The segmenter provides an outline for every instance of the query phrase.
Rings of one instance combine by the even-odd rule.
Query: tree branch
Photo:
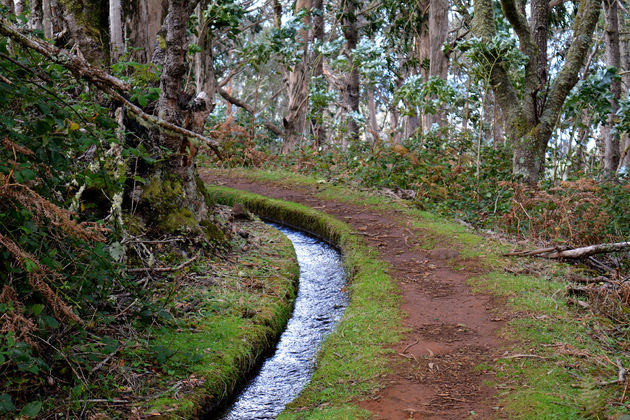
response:
[[[32,39],[22,34],[10,23],[5,18],[0,18],[0,35],[5,35],[26,48],[34,50],[45,56],[46,58],[67,68],[78,78],[82,78],[94,84],[105,84],[113,87],[119,91],[127,92],[132,88],[129,84],[109,74],[97,67],[90,65],[87,61],[72,54],[65,50],[54,46],[46,42],[36,39]]]
[[[562,247],[557,247],[541,248],[536,250],[528,251],[514,252],[503,255],[507,256],[538,256],[553,259],[577,259],[587,257],[598,254],[624,251],[630,249],[630,242],[619,242],[617,243],[612,243],[592,245],[584,247],[569,249]]]
[[[574,28],[574,35],[570,46],[567,52],[565,61],[549,91],[547,106],[546,106],[541,118],[541,123],[545,125],[544,130],[552,130],[566,98],[570,90],[574,87],[578,80],[578,75],[591,44],[593,32],[599,17],[601,4],[599,0],[584,0],[580,2]]]
[[[225,89],[219,89],[219,94],[226,100],[232,104],[241,108],[254,116],[254,111],[253,107],[238,99],[229,94]],[[278,136],[282,137],[284,134],[284,130],[279,127],[271,122],[266,120],[262,123],[267,129]]]
[[[138,118],[152,125],[156,126],[173,134],[190,138],[194,138],[208,144],[215,153],[221,158],[218,142],[202,135],[165,121],[157,117],[148,114],[125,98],[120,92],[127,92],[132,88],[129,84],[105,72],[101,69],[91,65],[85,60],[46,42],[36,39],[32,39],[20,33],[14,26],[4,19],[0,19],[0,35],[5,35],[24,47],[38,52],[48,59],[69,69],[76,77],[86,80],[97,88],[125,105],[130,112]]]

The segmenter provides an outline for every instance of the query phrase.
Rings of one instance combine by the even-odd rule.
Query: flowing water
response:
[[[343,290],[346,278],[339,252],[327,244],[304,233],[281,226],[274,225],[286,235],[293,243],[300,268],[299,289],[293,313],[273,355],[264,362],[257,376],[249,382],[238,397],[218,418],[228,420],[274,419],[301,391],[309,381],[314,370],[314,361],[317,351],[325,337],[334,329],[341,317],[348,300],[347,294]]]

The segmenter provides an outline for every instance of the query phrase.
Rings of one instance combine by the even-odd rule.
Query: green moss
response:
[[[156,175],[149,180],[143,191],[142,198],[152,205],[152,207],[162,207],[166,206],[170,209],[176,207],[176,203],[180,201],[184,193],[181,181],[175,177],[170,177],[166,176],[163,178]]]
[[[164,215],[160,220],[159,227],[166,232],[173,233],[180,231],[192,230],[196,228],[198,224],[192,212],[189,209],[181,208],[179,209],[175,209]]]
[[[195,176],[195,180],[198,192],[203,196],[204,200],[205,203],[208,209],[210,209],[214,207],[215,203],[212,198],[210,194],[208,192],[204,183],[201,179],[197,173]]]
[[[219,243],[224,243],[227,241],[226,237],[224,233],[217,225],[213,223],[208,220],[202,220],[199,224],[204,232],[208,241]]]
[[[164,231],[172,233],[179,231],[198,228],[198,223],[193,213],[183,205],[184,191],[182,185],[181,180],[176,177],[155,175],[149,181],[145,187],[142,194],[141,201],[142,206],[148,207],[149,211],[144,213],[150,217],[149,223],[158,226]]]
[[[135,236],[139,236],[145,233],[146,228],[142,221],[136,216],[127,212],[123,212],[122,217],[124,225],[128,233]]]

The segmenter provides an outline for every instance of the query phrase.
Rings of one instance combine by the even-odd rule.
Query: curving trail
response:
[[[491,310],[497,305],[490,297],[471,293],[466,281],[468,277],[478,272],[474,261],[461,259],[455,250],[440,248],[427,251],[419,247],[423,232],[410,226],[404,215],[346,203],[325,200],[315,197],[316,187],[304,186],[290,187],[229,176],[215,171],[201,169],[200,174],[205,183],[227,186],[274,198],[301,203],[334,216],[353,226],[363,236],[369,245],[378,249],[382,258],[392,266],[390,274],[397,282],[402,293],[401,305],[405,313],[404,326],[408,331],[403,341],[396,345],[392,363],[394,373],[383,379],[384,387],[368,400],[360,401],[358,405],[375,413],[375,418],[388,419],[430,418],[435,419],[458,419],[470,417],[485,418],[497,417],[493,389],[483,384],[485,380],[494,380],[493,376],[478,367],[482,362],[489,362],[498,355],[500,343],[496,333],[502,322],[493,318]],[[453,258],[463,270],[453,270]]]

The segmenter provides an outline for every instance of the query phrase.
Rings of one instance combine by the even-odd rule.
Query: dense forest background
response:
[[[444,214],[476,227],[500,230],[540,245],[577,246],[627,241],[630,236],[630,97],[630,16],[627,3],[620,0],[474,0],[418,0],[412,3],[395,0],[198,1],[168,0],[2,0],[0,7],[0,193],[0,313],[0,374],[13,378],[0,398],[0,412],[37,414],[43,405],[29,393],[44,386],[51,366],[65,366],[69,393],[79,395],[90,387],[80,367],[91,362],[66,357],[71,346],[111,346],[104,337],[113,318],[137,298],[145,303],[133,311],[145,324],[167,321],[162,305],[153,303],[128,269],[156,264],[151,240],[178,243],[177,255],[187,258],[193,250],[212,254],[226,245],[231,229],[217,214],[197,175],[197,166],[282,168],[407,199],[419,208]],[[600,273],[625,273],[623,258],[590,262]]]

